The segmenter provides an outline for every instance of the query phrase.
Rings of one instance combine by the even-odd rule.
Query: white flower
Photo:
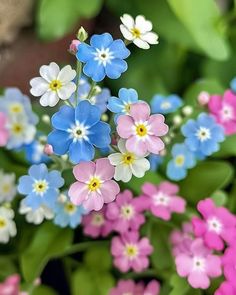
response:
[[[60,70],[59,66],[55,62],[51,62],[49,65],[45,65],[41,66],[39,71],[41,76],[31,79],[30,84],[32,88],[30,90],[31,94],[37,97],[41,96],[40,101],[41,106],[48,106],[52,107],[56,105],[60,99],[65,100],[69,99],[71,95],[75,92],[76,88],[76,84],[72,81],[76,75],[76,71],[72,69],[70,65],[65,66]]]
[[[10,237],[14,237],[15,236],[17,232],[15,223],[13,220],[14,216],[14,212],[12,209],[6,208],[2,206],[1,208],[0,206],[0,243],[8,243]]]
[[[43,205],[38,208],[39,209],[33,210],[32,209],[32,208],[27,206],[24,204],[24,200],[22,200],[20,204],[19,212],[20,214],[24,214],[26,215],[26,219],[28,223],[32,223],[37,225],[42,223],[44,219],[50,220],[54,218],[54,214],[52,210],[49,208]]]
[[[16,194],[15,175],[14,173],[8,174],[4,174],[3,171],[0,170],[0,202],[11,202],[15,196]]]
[[[114,153],[108,156],[110,163],[115,166],[115,174],[114,176],[115,180],[119,181],[120,180],[124,182],[129,182],[132,177],[132,174],[137,177],[140,178],[144,176],[145,172],[149,170],[150,169],[150,165],[149,161],[145,158],[141,157],[139,157],[133,153],[127,151],[126,147],[125,146],[125,140],[121,139],[118,142],[118,148],[120,152],[121,153]]]
[[[151,32],[152,28],[152,24],[150,21],[146,20],[144,16],[140,15],[137,16],[134,21],[133,17],[128,14],[125,14],[120,18],[123,24],[120,25],[120,29],[125,39],[126,39],[133,42],[134,44],[140,48],[145,49],[149,49],[150,47],[149,43],[150,44],[158,44],[158,36],[155,32]]]

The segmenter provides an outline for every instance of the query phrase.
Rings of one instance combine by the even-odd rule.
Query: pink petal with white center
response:
[[[209,198],[206,198],[208,199],[202,200],[200,201],[197,206],[198,211],[201,213],[204,218],[207,218],[215,213],[216,206],[215,205],[213,200]]]
[[[151,196],[157,193],[158,191],[157,186],[154,185],[154,184],[146,182],[142,187],[142,189],[143,193],[144,193],[149,196]]]
[[[112,202],[114,203],[108,204],[106,212],[106,216],[108,219],[113,221],[114,220],[118,219],[120,212],[119,208],[116,203],[117,202]]]
[[[207,275],[203,272],[202,272],[197,271],[193,272],[189,275],[188,280],[189,284],[194,288],[199,289],[197,288],[206,289],[210,286],[210,281]]]
[[[138,246],[140,253],[140,255],[144,256],[149,255],[153,252],[153,248],[151,244],[150,243],[148,238],[143,238],[139,241]]]
[[[80,181],[85,183],[89,181],[91,177],[95,174],[95,169],[96,167],[94,162],[90,161],[86,162],[82,162],[77,165],[73,168],[73,173],[76,179]]]
[[[207,230],[206,223],[204,221],[197,217],[193,217],[192,220],[192,222],[194,233],[197,237],[201,237],[206,231]]]
[[[126,272],[130,269],[130,265],[131,266],[129,261],[126,257],[122,256],[118,257],[117,256],[114,260],[114,265],[122,272]]]
[[[185,212],[186,202],[183,198],[176,196],[174,197],[171,198],[170,206],[169,204],[170,209],[172,212],[181,213]]]
[[[131,262],[132,266],[132,268],[133,268],[135,272],[140,272],[148,268],[149,264],[149,259],[146,257],[140,256],[142,257],[138,257]]]
[[[161,150],[162,151],[165,147],[165,146],[163,142],[159,137],[153,136],[149,136],[146,142],[148,152],[155,154],[159,154]]]
[[[117,195],[120,191],[120,188],[118,184],[113,180],[109,180],[107,181],[106,181],[101,185],[100,190],[105,203],[109,203],[115,200],[115,199]]]
[[[172,195],[176,195],[174,194],[178,193],[179,189],[178,185],[175,184],[167,181],[163,181],[163,183],[162,181],[158,187],[159,191],[161,191],[165,193],[165,194]]]
[[[40,96],[44,94],[49,88],[49,83],[44,79],[40,77],[37,77],[30,80],[30,84],[32,88],[30,89],[30,93],[35,96]]]
[[[120,206],[121,206],[125,204],[130,203],[133,198],[133,195],[131,191],[127,189],[126,190],[122,192],[117,196],[116,203]]]
[[[212,232],[208,231],[207,233],[206,231],[205,237],[204,237],[206,245],[211,249],[214,249],[220,251],[224,249],[224,244],[220,236],[214,232]]]
[[[167,134],[168,132],[169,127],[164,123],[165,119],[163,115],[159,114],[154,114],[156,115],[151,115],[148,121],[148,125],[150,126],[150,133],[155,135],[158,136],[163,136]]]
[[[69,65],[68,65],[64,67],[63,67],[59,73],[57,79],[63,83],[67,83],[71,81],[75,78],[76,74],[76,71],[72,69],[73,68]]]
[[[141,140],[136,136],[131,136],[131,137],[127,139],[126,143],[126,147],[128,151],[135,153],[136,155],[141,157],[146,155],[148,150],[147,147],[147,145],[145,141]]]
[[[93,210],[98,211],[102,208],[104,204],[104,200],[102,195],[95,191],[90,191],[87,199],[83,202],[83,206],[86,210],[91,211]]]
[[[217,215],[219,218],[219,219],[223,221],[224,225],[228,227],[232,227],[236,226],[236,219],[235,215],[234,215],[227,209],[223,207],[220,207],[216,209]]]
[[[141,103],[135,103],[130,106],[130,114],[132,118],[133,116],[134,121],[137,122],[143,121],[143,122],[148,120],[150,115],[150,108],[148,104],[144,102],[139,102]]]
[[[96,159],[96,164],[95,175],[101,179],[103,181],[109,180],[114,176],[115,170],[114,166],[111,165],[109,159],[107,158],[101,158],[97,160]]]
[[[218,115],[219,110],[222,108],[222,101],[221,96],[217,95],[212,95],[210,98],[210,100],[208,104],[208,109],[209,107],[210,112],[216,115]]]
[[[206,268],[206,272],[209,277],[217,277],[221,276],[222,272],[221,265],[221,261],[220,257],[219,257],[215,255],[208,255],[207,257]]]
[[[124,245],[122,241],[121,242],[121,238],[116,236],[117,237],[112,238],[111,247],[111,254],[114,256],[122,256],[124,252]]]
[[[117,122],[117,131],[118,135],[122,138],[128,138],[133,135],[133,131],[132,129],[134,125],[134,121],[133,120],[130,116],[126,115],[122,115],[118,117]]]
[[[41,66],[39,72],[42,77],[48,82],[50,83],[51,81],[56,79],[57,78],[60,71],[60,69],[58,65],[54,62],[52,62],[48,65],[45,65]]]
[[[87,199],[88,195],[88,188],[86,184],[80,182],[76,182],[72,184],[69,189],[68,194],[72,203],[76,205],[80,205]]]
[[[211,250],[208,248],[206,246],[202,238],[198,238],[194,240],[193,241],[191,245],[191,249],[192,253],[196,256],[200,257],[204,256],[203,257],[211,253]]]
[[[159,205],[157,206],[152,204],[150,209],[153,215],[160,218],[164,220],[170,220],[171,216],[171,213],[168,207]]]
[[[181,254],[176,257],[175,262],[177,269],[177,274],[178,272],[179,276],[184,277],[188,276],[191,272],[193,267],[193,259],[186,255],[182,254]]]

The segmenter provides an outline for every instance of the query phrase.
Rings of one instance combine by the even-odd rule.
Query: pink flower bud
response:
[[[207,104],[208,104],[208,103],[210,99],[210,94],[208,92],[204,91],[202,91],[198,96],[198,100],[199,104],[203,106]]]
[[[75,39],[73,40],[72,41],[70,45],[69,50],[72,54],[76,55],[77,51],[78,51],[78,47],[81,42],[79,40]]]
[[[50,144],[46,144],[44,148],[44,153],[49,156],[53,154],[53,148]]]
[[[33,283],[34,286],[38,286],[41,285],[41,278],[39,277],[35,279]]]

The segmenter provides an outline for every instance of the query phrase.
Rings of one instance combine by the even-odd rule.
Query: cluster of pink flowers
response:
[[[0,112],[0,147],[6,145],[9,137],[9,133],[6,128],[7,120],[7,118],[5,114]]]
[[[20,292],[20,276],[16,274],[15,274],[6,278],[6,279],[4,282],[0,283],[0,294],[3,295],[26,295],[29,293],[25,292]]]
[[[175,230],[171,235],[170,240],[172,244],[172,248],[178,274],[182,277],[187,277],[189,284],[194,288],[207,289],[210,285],[210,278],[215,278],[221,276],[223,272],[226,281],[222,283],[218,290],[216,290],[215,295],[231,295],[236,294],[236,285],[235,281],[236,269],[236,245],[235,241],[236,233],[236,217],[223,207],[217,207],[214,203],[212,199],[208,198],[199,202],[197,206],[198,211],[201,213],[202,217],[193,217],[191,222],[183,225],[182,231]]]
[[[140,237],[139,230],[141,226],[145,223],[145,212],[150,211],[154,216],[166,220],[170,220],[172,212],[181,213],[185,212],[185,203],[184,199],[176,195],[178,191],[178,186],[169,182],[162,182],[160,185],[156,186],[150,183],[144,183],[141,196],[133,197],[132,192],[128,190],[118,194],[115,201],[106,205],[99,211],[91,211],[88,215],[84,216],[82,222],[84,234],[96,238],[100,236],[105,237],[114,231],[120,235],[112,237],[111,252],[114,258],[114,264],[121,272],[125,272],[132,270],[136,272],[140,272],[148,268],[149,264],[148,256],[153,252],[153,248],[150,243],[149,239],[145,237]]]
[[[133,295],[158,295],[160,291],[160,283],[155,280],[150,281],[146,286],[145,286],[143,282],[140,282],[136,284],[133,280],[120,280],[117,285],[117,286],[112,289],[109,294],[110,295],[122,295],[126,294]]]

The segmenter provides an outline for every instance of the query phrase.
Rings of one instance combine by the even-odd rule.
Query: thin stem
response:
[[[70,100],[65,100],[65,104],[67,104],[69,106],[73,107],[74,109],[74,107]]]
[[[77,85],[76,89],[75,98],[75,103],[77,107],[78,104],[78,94],[79,84],[81,76],[82,70],[82,63],[79,61],[77,61],[76,72],[77,72],[76,79],[76,87]]]
[[[90,90],[87,97],[88,101],[92,96],[93,92],[96,85],[96,82],[94,81],[92,81]]]

